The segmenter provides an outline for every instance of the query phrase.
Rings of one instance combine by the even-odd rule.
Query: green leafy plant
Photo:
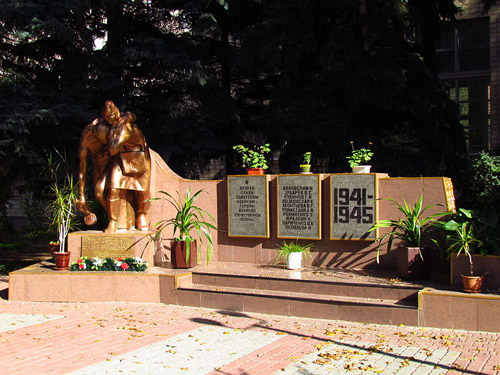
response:
[[[50,187],[50,196],[51,200],[48,206],[49,217],[51,220],[51,227],[56,230],[59,244],[59,252],[65,252],[66,239],[69,231],[77,227],[75,205],[77,197],[76,192],[76,188],[73,177],[69,170],[67,156],[56,150],[54,154],[47,154],[48,168],[53,181]],[[60,177],[61,171],[63,169],[62,177]]]
[[[403,216],[397,220],[379,220],[370,228],[368,232],[374,231],[378,228],[391,228],[390,231],[380,236],[375,240],[379,243],[377,249],[377,262],[379,262],[379,254],[382,243],[387,238],[387,253],[391,251],[392,244],[395,238],[404,242],[406,246],[419,248],[420,256],[423,257],[421,252],[423,237],[428,231],[432,229],[438,217],[441,217],[447,213],[439,213],[427,216],[424,216],[425,212],[436,205],[433,204],[423,207],[423,198],[423,193],[411,208],[405,199],[403,205],[390,198],[383,198],[391,202]]]
[[[346,157],[348,161],[351,168],[353,168],[359,165],[363,165],[370,161],[374,154],[371,150],[370,147],[373,143],[369,142],[369,146],[367,148],[363,148],[356,150],[354,147],[354,141],[350,141],[351,146],[352,150],[351,155]]]
[[[311,159],[311,152],[307,152],[303,154],[303,164],[308,165],[310,165]]]
[[[213,248],[213,241],[211,229],[217,230],[215,225],[211,224],[208,219],[215,223],[215,220],[212,215],[203,209],[195,205],[196,199],[203,193],[209,193],[201,189],[192,195],[189,188],[185,197],[181,198],[180,193],[177,191],[177,199],[167,192],[163,191],[158,192],[164,196],[160,198],[152,198],[151,201],[161,200],[165,201],[172,205],[176,210],[176,214],[174,218],[161,220],[155,224],[156,229],[156,233],[154,237],[155,242],[160,237],[165,228],[172,226],[174,239],[176,241],[186,241],[186,263],[189,263],[190,253],[190,244],[195,238],[190,235],[193,230],[201,243],[204,237],[208,241],[207,248],[207,264],[210,261]],[[199,246],[198,251],[201,251]]]
[[[240,145],[233,146],[233,149],[237,151],[242,157],[243,167],[248,168],[258,168],[267,169],[268,167],[267,161],[265,155],[270,152],[270,144],[267,144],[259,146],[255,146],[251,149],[244,146]]]
[[[484,251],[483,242],[476,236],[474,215],[472,210],[460,208],[453,214],[451,219],[447,222],[439,221],[435,223],[435,226],[445,231],[446,236],[447,250],[450,253],[456,253],[458,257],[462,253],[468,257],[470,268],[470,275],[473,276],[473,261],[472,254],[475,252],[480,252]],[[438,245],[437,241],[433,241]]]
[[[277,247],[278,251],[276,259],[276,263],[285,263],[291,253],[300,252],[305,256],[310,259],[312,259],[312,254],[311,256],[310,250],[315,246],[311,243],[307,244],[299,244],[297,239],[295,242],[293,241],[288,242],[284,241]]]

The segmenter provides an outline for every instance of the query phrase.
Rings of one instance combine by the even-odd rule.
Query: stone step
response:
[[[242,288],[253,290],[257,293],[260,290],[295,293],[300,293],[304,295],[319,295],[345,297],[349,297],[354,299],[385,300],[399,302],[403,304],[416,306],[417,302],[417,295],[421,287],[402,283],[401,285],[389,282],[381,283],[345,282],[314,280],[289,279],[273,277],[222,274],[198,272],[195,269],[192,274],[192,284],[197,285],[206,285],[213,286],[217,288]]]
[[[278,290],[258,289],[243,287],[223,287],[219,285],[189,284],[184,281],[177,290],[177,300],[179,305],[213,308],[224,311],[253,312],[291,316],[363,322],[368,323],[418,325],[418,310],[414,304],[400,301],[372,298],[294,292]]]

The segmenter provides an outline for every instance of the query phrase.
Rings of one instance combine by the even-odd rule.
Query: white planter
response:
[[[287,263],[286,265],[288,269],[298,269],[302,268],[302,252],[293,252],[291,253],[290,253],[287,259]]]
[[[359,165],[357,166],[352,168],[353,173],[370,173],[371,165]]]

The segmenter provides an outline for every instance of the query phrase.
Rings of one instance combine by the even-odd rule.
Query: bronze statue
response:
[[[112,101],[106,101],[100,117],[96,119],[83,130],[79,150],[80,164],[78,209],[86,215],[85,222],[89,225],[94,223],[95,216],[86,205],[85,194],[87,159],[91,156],[93,165],[93,179],[96,197],[105,209],[110,220],[105,232],[110,234],[118,229],[130,229],[134,226],[140,230],[148,230],[148,217],[150,193],[151,160],[148,146],[142,133],[135,123],[136,117],[132,112],[125,112],[123,116]],[[135,212],[135,218],[130,216],[130,206]]]

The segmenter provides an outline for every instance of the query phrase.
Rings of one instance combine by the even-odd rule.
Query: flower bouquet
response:
[[[106,259],[81,257],[71,263],[70,267],[70,271],[133,271],[138,272],[145,271],[148,265],[145,261],[138,257],[132,258],[123,258],[121,257],[116,259],[104,258]]]

